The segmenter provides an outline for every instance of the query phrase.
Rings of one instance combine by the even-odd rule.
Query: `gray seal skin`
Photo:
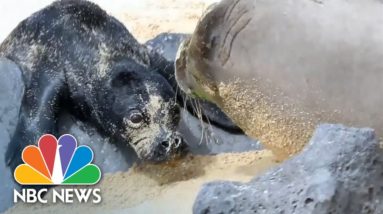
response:
[[[183,43],[179,49],[176,64],[176,78],[179,85],[184,91],[214,102],[247,134],[258,139],[280,157],[284,158],[301,150],[311,136],[315,126],[321,123],[341,123],[351,126],[363,127],[368,126],[374,128],[379,136],[383,136],[383,117],[382,113],[383,99],[383,29],[380,25],[383,21],[383,5],[377,0],[358,1],[354,0],[315,1],[311,0],[280,1],[274,0],[224,0],[210,8],[200,20],[191,38]]]
[[[0,46],[0,56],[8,58],[17,64],[21,68],[25,85],[25,91],[20,110],[18,122],[15,133],[8,147],[6,154],[6,161],[12,171],[21,161],[21,152],[24,147],[31,144],[35,144],[40,136],[46,133],[57,134],[57,116],[64,110],[68,111],[80,119],[91,123],[103,134],[116,139],[120,146],[132,146],[140,159],[156,162],[167,160],[184,153],[185,143],[176,131],[179,122],[180,110],[175,99],[175,93],[167,81],[150,62],[154,59],[148,53],[144,47],[140,45],[121,23],[94,4],[86,1],[69,0],[55,2],[20,23]]]

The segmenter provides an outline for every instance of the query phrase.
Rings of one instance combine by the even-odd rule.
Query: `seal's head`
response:
[[[175,62],[175,77],[179,87],[188,95],[190,95],[212,101],[214,98],[216,92],[215,88],[215,84],[207,73],[203,73],[200,71],[205,71],[205,69],[200,68],[205,65],[199,61],[199,57],[195,57],[189,52],[191,48],[190,39],[188,39],[182,42],[178,50]]]
[[[220,45],[222,38],[220,34],[219,23],[222,19],[223,15],[216,4],[212,4],[205,12],[200,19],[194,32],[191,37],[182,42],[178,50],[175,62],[175,74],[176,80],[180,88],[187,94],[218,103],[217,88],[216,84],[217,80],[217,73],[221,72],[214,72],[220,69],[219,65],[214,64]]]
[[[109,120],[112,125],[111,129],[115,132],[114,135],[130,145],[136,152],[140,159],[156,162],[165,161],[171,159],[184,153],[186,144],[176,130],[180,119],[180,109],[175,100],[175,94],[168,82],[159,74],[154,70],[140,64],[133,60],[126,59],[119,62],[112,67],[112,77],[109,82],[111,93],[106,94],[106,98],[113,104],[108,114]]]

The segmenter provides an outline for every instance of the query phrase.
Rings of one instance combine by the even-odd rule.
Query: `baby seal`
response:
[[[383,97],[381,93],[383,89],[383,30],[380,26],[383,19],[383,5],[378,1],[370,0],[361,2],[340,0],[332,1],[314,1],[306,0],[288,1],[266,0],[224,0],[209,9],[199,22],[191,38],[180,47],[176,63],[176,78],[179,85],[185,92],[213,101],[237,124],[249,135],[258,139],[280,157],[284,158],[301,150],[308,141],[316,125],[323,122],[336,123],[343,123],[350,126],[368,126],[376,129],[378,135],[383,136],[383,123],[382,116]]]
[[[168,82],[151,64],[151,57],[144,47],[140,45],[121,23],[94,4],[86,1],[70,0],[55,2],[20,23],[0,46],[0,55],[13,61],[22,69],[25,86],[25,91],[19,115],[19,119],[15,133],[7,149],[6,160],[12,170],[21,162],[21,152],[25,146],[36,143],[41,135],[46,133],[57,134],[57,116],[64,110],[69,111],[78,118],[86,121],[97,127],[100,132],[115,139],[119,143],[132,147],[141,159],[157,162],[167,160],[182,153],[185,147],[185,143],[176,131],[180,115],[180,110],[175,100],[175,94]]]

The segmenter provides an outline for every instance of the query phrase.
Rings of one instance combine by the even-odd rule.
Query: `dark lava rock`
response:
[[[176,33],[161,33],[154,38],[146,42],[145,44],[148,48],[150,51],[154,51],[161,55],[165,58],[170,61],[174,61],[175,60],[178,48],[182,41],[189,37],[189,35],[188,34]]]
[[[383,160],[382,151],[372,129],[365,128],[359,129],[336,125],[325,124],[319,126],[315,132],[310,142],[300,154],[285,162],[261,176],[257,177],[248,183],[220,181],[205,184],[198,195],[193,208],[193,213],[277,213],[328,214],[345,213],[349,214],[374,213],[383,213]]]
[[[18,187],[13,181],[13,175],[7,167],[5,163],[5,152],[9,142],[15,130],[22,98],[24,90],[24,86],[22,78],[21,71],[17,65],[11,61],[5,58],[0,58],[0,139],[0,193],[0,213],[4,211],[13,204],[13,189]]]

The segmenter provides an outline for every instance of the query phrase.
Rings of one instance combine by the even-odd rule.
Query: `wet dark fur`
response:
[[[160,149],[161,143],[169,141],[174,136],[179,119],[179,110],[177,105],[173,102],[175,93],[164,77],[160,75],[153,64],[157,59],[151,55],[140,45],[120,22],[108,15],[95,4],[84,1],[73,0],[56,2],[21,22],[17,27],[0,46],[0,56],[6,57],[17,63],[22,68],[25,85],[25,94],[23,98],[18,124],[13,138],[6,153],[6,160],[12,170],[21,162],[21,152],[26,145],[35,144],[40,136],[45,133],[57,134],[57,117],[63,108],[70,111],[80,119],[87,120],[93,124],[103,133],[114,138],[125,144],[136,144],[140,142],[132,142],[130,135],[138,130],[127,127],[123,119],[129,117],[129,110],[133,108],[141,110],[144,116],[144,127],[154,123],[164,124],[164,133],[154,139],[151,153],[147,158],[157,161],[165,159],[170,156]],[[157,116],[155,122],[153,117],[146,116],[145,104],[153,92],[170,104],[163,109],[171,116],[167,118]],[[153,89],[150,95],[144,85],[151,85]],[[178,153],[178,147],[172,148],[171,153]]]

